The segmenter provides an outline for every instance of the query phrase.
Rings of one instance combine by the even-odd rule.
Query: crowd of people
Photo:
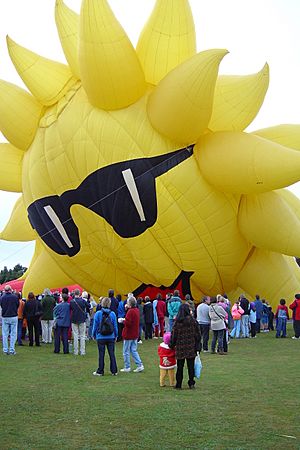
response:
[[[285,299],[281,299],[274,314],[271,306],[258,295],[252,303],[243,294],[232,304],[225,294],[214,297],[204,296],[197,306],[188,293],[182,300],[178,290],[166,295],[165,299],[159,293],[153,301],[149,296],[135,298],[130,292],[123,301],[121,294],[115,296],[113,288],[109,290],[107,297],[101,297],[97,303],[89,293],[76,289],[71,294],[67,288],[63,288],[61,294],[45,289],[42,295],[28,294],[27,299],[14,292],[8,284],[1,294],[0,299],[2,322],[2,337],[3,353],[7,355],[16,355],[15,344],[24,345],[27,336],[31,347],[54,342],[54,353],[60,353],[61,347],[64,354],[70,353],[73,344],[73,354],[84,356],[86,352],[86,341],[90,339],[96,340],[98,349],[98,368],[92,374],[96,376],[104,376],[105,352],[107,348],[110,361],[110,372],[114,377],[119,373],[115,353],[115,343],[123,340],[123,354],[124,366],[120,372],[131,373],[131,357],[136,366],[133,372],[144,372],[144,366],[138,351],[138,344],[142,344],[143,340],[162,339],[157,351],[159,359],[160,377],[160,386],[165,387],[167,377],[170,385],[177,389],[182,389],[183,369],[186,360],[188,372],[188,388],[193,389],[195,385],[194,363],[196,355],[201,351],[221,355],[228,355],[228,345],[231,339],[256,338],[257,333],[273,331],[275,319],[276,338],[287,338],[287,322],[292,314],[294,333],[293,339],[300,339],[300,294],[296,294],[293,302],[287,307]],[[210,333],[212,336],[209,350]]]

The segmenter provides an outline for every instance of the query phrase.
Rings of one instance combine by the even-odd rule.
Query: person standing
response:
[[[18,316],[19,300],[17,296],[12,293],[11,285],[6,285],[4,289],[4,294],[0,298],[0,305],[2,309],[2,337],[3,353],[9,355],[16,355],[15,345],[17,338]],[[9,347],[8,344],[8,338],[9,340]]]
[[[240,337],[241,322],[241,318],[244,312],[240,305],[240,301],[238,299],[233,306],[231,311],[234,322],[234,326],[230,334],[230,337],[233,338],[239,339]]]
[[[24,311],[24,316],[27,320],[28,331],[29,337],[29,346],[33,347],[33,343],[35,339],[35,345],[39,347],[40,345],[40,320],[42,313],[42,309],[40,301],[36,298],[33,292],[29,292],[27,300],[25,304]],[[34,333],[34,339],[32,338]]]
[[[84,356],[86,352],[85,350],[86,320],[87,315],[89,311],[88,308],[87,303],[80,295],[80,290],[75,288],[74,293],[74,299],[71,300],[70,305],[71,310],[72,314],[71,318],[72,326],[73,341],[74,353],[77,357],[79,351],[78,346],[78,339],[80,343],[80,355]]]
[[[169,379],[169,385],[174,388],[175,384],[175,372],[176,364],[175,349],[170,349],[169,345],[171,338],[171,332],[166,332],[163,337],[163,342],[159,345],[158,350],[159,359],[160,377],[160,387],[166,387],[165,381],[167,374]]]
[[[251,335],[251,338],[256,338],[256,313],[255,302],[251,302],[250,304],[249,315],[249,319]]]
[[[296,293],[294,302],[289,305],[289,307],[293,312],[293,325],[295,336],[292,337],[292,339],[300,339],[300,294],[297,294]]]
[[[53,311],[56,304],[55,300],[51,292],[47,287],[44,291],[44,296],[41,301],[42,313],[41,319],[42,333],[42,343],[52,343],[52,332],[54,320],[53,317]]]
[[[143,309],[144,318],[145,326],[145,340],[152,339],[153,331],[154,315],[153,310],[153,306],[149,296],[145,296],[145,303]]]
[[[210,298],[209,314],[211,321],[211,328],[213,332],[213,337],[211,347],[211,353],[214,354],[216,353],[216,345],[218,341],[218,355],[223,355],[225,354],[223,345],[224,341],[224,335],[226,328],[225,319],[227,314],[225,310],[221,305],[217,304],[217,300],[215,296]]]
[[[263,304],[258,294],[256,294],[255,304],[256,316],[256,333],[260,333],[261,320],[263,312]]]
[[[185,297],[185,303],[188,304],[192,313],[193,317],[195,317],[195,305],[193,300],[192,299],[190,294],[186,294]]]
[[[54,319],[56,323],[54,330],[54,353],[60,353],[60,342],[62,339],[63,346],[63,350],[64,354],[68,354],[69,352],[68,334],[69,328],[71,324],[70,307],[70,303],[68,302],[69,298],[68,294],[64,293],[62,295],[62,303],[57,304],[54,309],[53,312]]]
[[[175,347],[175,354],[177,362],[176,381],[175,389],[182,389],[183,371],[185,360],[187,361],[188,375],[188,385],[191,390],[195,387],[195,383],[194,376],[195,378],[194,363],[197,352],[200,352],[201,348],[200,328],[197,322],[192,315],[188,304],[182,304],[179,308],[176,319],[171,334],[171,341],[169,345],[171,349]]]
[[[137,300],[137,307],[139,311],[139,331],[138,344],[142,344],[143,343],[142,338],[142,333],[144,329],[145,331],[145,324],[143,310],[143,299],[142,297],[138,297]],[[125,314],[124,312],[124,316],[125,318]]]
[[[19,346],[23,346],[22,339],[23,330],[24,314],[24,310],[26,299],[21,298],[21,296],[19,296],[19,300],[18,317],[18,325],[17,336],[18,344]]]
[[[124,328],[122,332],[123,344],[123,349],[124,367],[119,371],[127,373],[131,371],[130,362],[130,356],[132,356],[134,361],[138,367],[132,372],[141,372],[144,370],[144,366],[137,350],[137,342],[139,335],[139,313],[136,300],[134,296],[130,296],[127,301],[127,312],[125,318],[119,318],[124,324]]]
[[[109,354],[110,362],[110,370],[112,375],[117,375],[118,370],[115,355],[115,343],[117,339],[118,333],[117,320],[116,316],[114,312],[110,310],[111,301],[109,297],[104,297],[101,302],[102,307],[100,311],[96,312],[94,319],[92,335],[97,341],[98,349],[98,369],[92,373],[96,376],[104,376],[104,368],[105,348],[107,348]],[[103,320],[107,322],[105,327],[101,326]]]
[[[199,304],[196,311],[197,315],[197,322],[199,323],[200,327],[201,335],[203,350],[205,352],[209,352],[208,347],[209,338],[210,322],[211,322],[209,314],[210,297],[205,295],[202,299],[202,303]]]
[[[109,297],[111,301],[110,310],[114,312],[117,318],[118,318],[118,301],[116,297],[114,295],[114,291],[113,289],[109,289],[108,294],[108,299]]]
[[[174,294],[169,301],[168,303],[169,323],[169,327],[171,332],[173,327],[177,314],[182,303],[181,299],[179,296],[179,292],[178,290],[174,290]]]
[[[241,317],[241,325],[242,337],[245,338],[249,338],[249,321],[250,305],[249,300],[242,294],[241,293],[240,300],[240,305],[241,307],[244,311],[243,315]]]
[[[158,317],[156,308],[158,301],[158,300],[156,297],[152,303],[153,313],[153,325],[154,335],[154,339],[158,339],[158,335],[159,327]]]
[[[156,308],[159,326],[159,333],[160,337],[163,337],[164,333],[164,325],[166,310],[166,303],[162,298],[161,294],[158,294],[157,297],[157,303]],[[158,336],[158,327],[155,331],[157,336]]]
[[[121,294],[117,294],[118,306],[118,315],[117,317],[122,319],[125,318],[125,308],[126,300],[122,301],[122,299]],[[118,337],[117,341],[119,342],[122,341],[122,331],[124,327],[123,323],[122,321],[118,321]]]
[[[275,316],[277,325],[276,326],[276,338],[286,338],[286,328],[287,320],[289,320],[289,314],[285,299],[281,299],[276,311]]]

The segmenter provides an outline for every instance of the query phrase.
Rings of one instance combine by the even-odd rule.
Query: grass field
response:
[[[95,342],[87,343],[87,356],[54,354],[52,345],[45,345],[41,348],[17,347],[17,356],[0,355],[0,384],[1,388],[0,445],[1,450],[64,449],[233,449],[300,449],[300,389],[299,385],[300,365],[300,341],[289,339],[274,339],[274,333],[259,334],[257,339],[235,340],[230,343],[228,356],[223,356],[201,353],[203,369],[195,390],[188,390],[186,371],[183,391],[178,391],[168,387],[160,388],[157,349],[159,341],[155,340],[145,342],[138,347],[146,370],[142,373],[120,374],[115,378],[110,375],[107,359],[105,377],[93,377],[92,373],[97,367],[97,350]],[[122,344],[118,343],[116,347],[118,366],[123,367]]]

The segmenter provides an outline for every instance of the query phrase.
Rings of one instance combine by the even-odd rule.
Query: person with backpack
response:
[[[94,317],[92,336],[97,340],[99,361],[97,370],[93,372],[93,375],[98,376],[104,376],[104,368],[105,348],[107,348],[110,360],[110,370],[112,375],[116,376],[118,372],[115,354],[115,345],[118,335],[118,330],[116,314],[110,309],[111,303],[111,299],[105,296],[101,301],[101,310],[97,311]]]

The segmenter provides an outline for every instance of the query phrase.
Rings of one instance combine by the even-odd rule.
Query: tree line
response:
[[[13,269],[8,269],[7,266],[3,266],[5,267],[0,271],[0,284],[2,284],[12,280],[14,280],[20,277],[24,274],[27,269],[27,268],[22,266],[21,264],[16,264]]]

